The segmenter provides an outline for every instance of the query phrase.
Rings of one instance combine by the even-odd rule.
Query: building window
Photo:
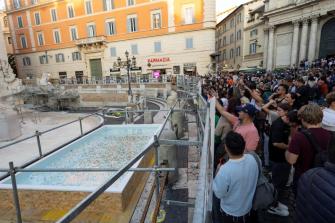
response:
[[[237,16],[237,24],[241,22],[242,21],[242,17],[240,12]]]
[[[78,27],[72,26],[74,27],[70,27],[71,39],[73,41],[78,39],[77,28]]]
[[[31,0],[31,4],[33,5],[38,3],[38,0]]]
[[[27,48],[27,44],[26,37],[24,36],[20,36],[21,43],[21,47],[23,48]]]
[[[73,52],[72,55],[72,59],[73,61],[77,61],[81,60],[81,53],[79,52]]]
[[[230,22],[230,28],[233,28],[234,26],[234,19],[231,19]]]
[[[73,18],[75,15],[73,5],[67,5],[67,8],[68,18]]]
[[[161,12],[159,11],[154,11],[151,13],[152,17],[152,29],[160,29],[161,27]]]
[[[132,44],[131,47],[131,51],[133,55],[137,55],[138,53],[138,48],[137,44]]]
[[[186,38],[186,49],[193,49],[193,38]]]
[[[239,30],[236,34],[236,36],[237,40],[241,40],[241,30]]]
[[[256,29],[254,29],[250,31],[250,37],[257,36],[258,32],[258,30]]]
[[[256,43],[251,43],[250,45],[249,54],[256,54],[257,49],[255,48],[257,47]]]
[[[114,9],[115,5],[114,7],[114,0],[103,0],[104,11],[112,11],[110,10]]]
[[[223,26],[223,32],[226,32],[227,31],[227,27],[225,23]]]
[[[222,54],[223,60],[226,60],[227,58],[226,54],[226,50],[223,50]]]
[[[65,72],[59,72],[60,85],[61,84],[65,84],[66,82],[67,77],[67,73]]]
[[[48,64],[48,59],[47,55],[41,55],[43,56],[39,56],[40,64]]]
[[[58,63],[66,61],[65,60],[64,54],[63,53],[59,53],[55,55],[56,57],[56,62]]]
[[[23,24],[22,17],[20,16],[17,17],[18,24],[18,28],[23,28]]]
[[[110,49],[110,53],[111,57],[116,57],[117,55],[116,51],[116,47],[111,47]]]
[[[13,0],[14,8],[17,9],[21,7],[21,5],[20,0]]]
[[[92,14],[92,4],[91,0],[86,0],[85,3],[85,8],[86,14]]]
[[[138,30],[138,26],[137,15],[131,15],[127,17],[127,28],[128,32],[137,32]]]
[[[5,16],[3,18],[4,27],[8,27],[8,18],[9,17]]]
[[[194,13],[194,5],[185,5],[187,6],[183,6],[184,24],[193,24],[195,22]]]
[[[234,34],[231,34],[230,37],[230,44],[234,42]]]
[[[54,42],[55,44],[59,44],[61,42],[61,38],[60,31],[58,30],[54,30],[53,33],[54,38]]]
[[[218,48],[221,48],[222,40],[220,38],[218,41]]]
[[[234,56],[234,49],[231,49],[230,52],[230,58],[231,60]]]
[[[226,36],[224,36],[223,39],[223,46],[227,45],[226,44]]]
[[[87,33],[88,37],[95,37],[96,35],[96,29],[95,24],[88,24],[87,27]]]
[[[51,18],[52,22],[58,21],[57,20],[57,12],[55,8],[51,9]]]
[[[31,61],[29,57],[24,57],[23,60],[23,66],[30,66],[31,65]]]
[[[157,53],[161,52],[161,42],[154,42],[154,52]]]
[[[106,34],[109,35],[114,35],[116,34],[115,21],[113,20],[107,20],[105,26],[106,24]]]
[[[41,23],[40,13],[39,12],[35,12],[34,14],[35,20],[35,25],[40,25]]]
[[[127,6],[130,6],[135,5],[135,0],[126,0],[127,2]]]
[[[10,44],[11,46],[12,42],[12,38],[10,37],[7,38],[8,44]]]
[[[44,45],[44,38],[43,33],[39,32],[41,33],[37,33],[38,45],[40,46]]]
[[[236,50],[236,55],[237,57],[240,56],[240,47],[237,47]]]

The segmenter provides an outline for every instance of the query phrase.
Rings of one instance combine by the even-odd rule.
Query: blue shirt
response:
[[[235,160],[230,160],[222,166],[220,168],[217,174],[214,179],[213,186],[213,190],[216,196],[216,197],[220,199],[220,205],[222,210],[229,215],[238,217],[247,214],[251,210],[252,206],[252,202],[254,195],[257,183],[258,177],[258,166],[256,161],[253,156],[248,154],[244,154],[242,158]]]

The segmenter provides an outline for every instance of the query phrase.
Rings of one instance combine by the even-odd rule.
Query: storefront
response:
[[[183,69],[184,75],[195,76],[196,76],[197,72],[197,68],[196,63],[184,63],[183,65]]]

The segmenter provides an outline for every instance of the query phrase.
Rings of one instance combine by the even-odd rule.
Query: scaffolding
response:
[[[73,121],[42,132],[36,131],[33,135],[0,147],[0,150],[29,139],[36,138],[39,157],[19,167],[15,167],[13,162],[9,162],[9,169],[0,169],[0,171],[5,173],[0,180],[10,176],[11,180],[13,197],[16,211],[16,218],[18,223],[22,222],[20,203],[16,179],[16,173],[23,172],[105,172],[112,171],[116,173],[113,176],[92,192],[87,196],[67,213],[56,222],[61,223],[67,223],[73,220],[112,185],[125,173],[129,171],[140,172],[153,172],[155,176],[155,186],[151,189],[155,191],[156,205],[151,222],[156,222],[158,214],[167,175],[168,172],[177,170],[174,168],[168,168],[160,165],[159,160],[159,151],[160,145],[173,145],[196,146],[199,150],[200,154],[199,175],[197,185],[197,196],[194,205],[186,202],[170,200],[165,201],[168,205],[190,206],[194,207],[193,223],[202,223],[211,222],[212,196],[213,165],[214,155],[214,123],[215,101],[208,102],[201,96],[198,81],[200,81],[193,78],[192,80],[183,80],[184,90],[178,91],[178,100],[168,111],[160,128],[147,144],[145,148],[120,169],[112,168],[93,168],[59,169],[38,169],[34,168],[24,169],[29,165],[51,154],[66,145],[101,127],[104,123],[87,133],[83,133],[82,120],[93,115],[98,115],[104,117],[105,111],[103,110],[91,114]],[[194,115],[197,128],[197,140],[177,140],[161,139],[161,136],[168,122],[171,121],[171,115],[177,111],[181,111],[191,113]],[[46,133],[76,122],[79,123],[80,136],[61,146],[48,153],[43,153],[43,149],[40,140],[40,136]],[[155,152],[155,165],[151,168],[132,168],[133,165],[153,148]],[[194,109],[176,108],[176,105],[181,103],[183,100],[188,101],[192,105]],[[163,180],[160,180],[159,172],[163,172]],[[143,112],[148,110],[137,111],[126,111],[128,112]],[[147,213],[143,213],[144,219]],[[165,110],[156,110],[160,112]]]

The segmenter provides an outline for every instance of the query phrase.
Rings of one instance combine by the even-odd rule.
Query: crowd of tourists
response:
[[[302,223],[327,222],[335,222],[335,60],[319,59],[310,64],[301,64],[301,68],[282,70],[271,73],[243,73],[239,72],[225,73],[204,77],[202,81],[202,94],[208,101],[216,99],[215,136],[215,175],[213,183],[213,222],[227,223],[232,222],[258,222],[257,216],[260,211],[283,217],[293,216],[296,222]],[[284,194],[288,190],[292,190],[295,197],[294,209],[289,211]],[[272,197],[267,194],[270,190]],[[258,196],[260,192],[265,196]]]

